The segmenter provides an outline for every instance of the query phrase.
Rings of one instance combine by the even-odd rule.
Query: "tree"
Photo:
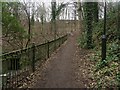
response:
[[[52,24],[52,28],[54,32],[54,39],[56,39],[56,1],[52,1],[51,3],[52,9],[52,16],[51,20]]]
[[[35,7],[35,2],[33,2],[32,5],[32,10],[31,21],[31,25],[35,26],[34,25],[35,19],[34,20],[35,16],[35,12],[36,14]]]
[[[57,27],[56,29],[56,20],[57,18],[60,14],[63,8],[64,9],[66,7],[67,3],[63,4],[65,3],[61,3],[57,8],[56,1],[53,0],[51,3],[52,9],[52,13],[51,11],[52,14],[51,15],[52,19],[51,17],[52,28],[54,32],[54,39],[56,39],[56,33],[57,35],[56,31]]]
[[[3,10],[2,15],[2,33],[3,31],[2,37],[3,41],[7,42],[12,48],[13,46],[12,50],[13,49],[23,48],[23,44],[22,44],[23,42],[24,37],[25,39],[25,31],[20,22],[19,21],[17,16],[18,12],[17,9],[14,13],[14,9],[16,8],[15,6],[19,4],[12,2],[13,3],[9,2],[3,2],[2,5],[2,12]]]
[[[117,23],[117,33],[118,33],[117,35],[118,39],[117,37],[118,41],[118,45],[120,46],[120,6],[120,1],[118,1],[118,10]],[[120,47],[119,48],[118,47],[117,51],[119,54],[118,53],[119,61],[118,62],[120,66],[120,63]],[[119,70],[120,71],[120,68],[118,68]],[[120,76],[120,72],[119,73]],[[119,78],[120,80],[120,77]],[[120,81],[119,82],[120,84]],[[120,85],[119,86],[120,88]]]
[[[78,13],[79,23],[79,26],[82,33],[82,8],[80,0],[79,0],[77,4],[78,4],[78,11],[77,9]]]
[[[118,26],[117,24],[118,28],[117,26],[118,32],[118,39],[120,44],[120,1],[118,1],[118,20],[117,18]]]
[[[93,5],[93,10],[92,8],[93,12],[93,19],[95,23],[97,23],[99,19],[99,11],[98,2],[94,2]]]
[[[39,5],[37,11],[38,16],[40,19],[42,25],[41,29],[43,32],[43,27],[44,23],[46,20],[46,12],[47,14],[46,9],[43,2],[42,5]]]
[[[93,16],[92,11],[93,7],[92,9],[93,3],[91,2],[86,2],[85,1],[84,6],[85,19],[86,21],[85,20],[86,24],[86,44],[87,42],[86,47],[87,48],[89,49],[92,48],[92,30],[93,28],[92,23],[93,19],[92,14]]]
[[[73,2],[73,8],[74,6],[73,13],[74,11],[73,16],[74,22],[73,26],[74,24],[74,30],[76,30],[76,22],[77,18],[76,20],[77,14],[76,10],[77,12],[77,2]]]
[[[28,21],[28,39],[26,44],[26,48],[27,47],[31,39],[30,35],[31,37],[31,25],[30,12],[30,2],[26,2],[24,1],[23,5],[22,3],[23,9],[25,11]]]
[[[28,39],[26,44],[26,48],[28,46],[31,40],[31,34],[32,36],[31,31],[31,24],[34,25],[34,16],[36,12],[35,7],[35,2],[31,2],[29,1],[27,2],[23,1],[22,6],[24,11],[25,11],[28,22]],[[32,7],[32,12],[31,10]]]
[[[42,4],[39,4],[36,11],[38,11],[36,13],[38,18],[40,18],[41,24],[41,35],[47,42],[48,40],[46,37],[46,36],[43,35],[44,29],[44,24],[46,21],[46,16],[47,12],[44,4],[42,1]]]

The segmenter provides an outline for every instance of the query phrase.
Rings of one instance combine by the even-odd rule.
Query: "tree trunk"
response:
[[[94,2],[93,5],[93,14],[94,22],[97,23],[99,19],[99,13],[98,8],[99,10],[98,6],[98,2]]]
[[[31,30],[31,26],[30,15],[28,15],[28,40],[26,46],[27,47],[30,41]]]
[[[93,21],[92,16],[92,8],[91,8],[93,4],[94,3],[88,2],[85,3],[86,7],[86,26],[87,38],[86,36],[87,42],[87,46],[85,46],[89,49],[92,48],[92,19]]]
[[[82,33],[82,8],[81,10],[82,6],[81,8],[81,3],[82,2],[78,1],[78,12],[79,24],[79,28]]]

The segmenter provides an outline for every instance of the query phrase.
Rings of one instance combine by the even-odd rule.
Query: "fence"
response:
[[[2,77],[2,84],[3,88],[15,88],[21,86],[23,82],[25,82],[27,76],[31,74],[30,73],[34,72],[36,70],[37,66],[36,64],[39,62],[39,64],[42,64],[52,53],[53,52],[67,39],[67,35],[63,36],[55,40],[50,41],[46,43],[38,45],[33,44],[31,47],[20,50],[15,51],[2,55],[0,58],[2,58],[2,73],[0,73]]]

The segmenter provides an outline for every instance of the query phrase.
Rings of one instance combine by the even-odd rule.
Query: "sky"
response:
[[[89,2],[99,2],[97,1],[101,2],[108,1],[113,2],[120,1],[120,0],[56,0],[57,3],[58,1],[61,2],[66,2],[75,1],[78,2],[76,1]],[[32,1],[35,2],[33,1],[46,2],[51,2],[53,0],[26,0],[28,1]],[[6,1],[12,2],[19,1],[17,0],[0,0],[2,2],[8,2]]]

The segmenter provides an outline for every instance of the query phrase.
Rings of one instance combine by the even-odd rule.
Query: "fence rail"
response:
[[[62,44],[67,40],[67,35],[66,35],[64,36],[63,36],[55,40],[49,41],[45,43],[39,45],[35,45],[33,42],[33,45],[31,47],[20,50],[15,51],[5,54],[3,54],[0,58],[2,58],[2,73],[0,73],[0,75],[2,78],[2,84],[3,88],[15,88],[21,86],[22,83],[25,82],[27,76],[31,74],[30,73],[34,72],[36,70],[37,66],[36,64],[39,62],[39,64],[42,64],[52,53],[53,52]]]

